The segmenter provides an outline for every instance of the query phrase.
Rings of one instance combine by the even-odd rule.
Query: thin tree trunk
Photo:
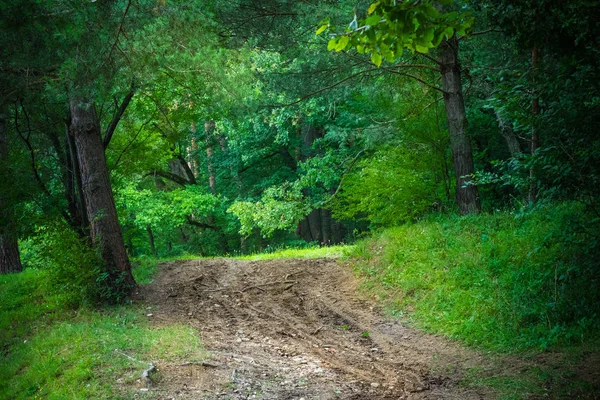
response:
[[[17,236],[14,221],[14,210],[8,197],[10,187],[0,187],[0,274],[18,272],[22,271],[22,266],[19,253]],[[7,125],[8,125],[8,118],[3,105],[0,111],[0,183],[3,186],[8,184],[10,178],[9,159],[9,141]]]
[[[101,138],[99,121],[93,103],[81,99],[71,101],[70,105],[71,115],[71,128],[70,132],[74,139],[80,168],[81,178],[87,216],[90,222],[92,243],[98,247],[104,261],[110,285],[121,293],[128,293],[136,286],[131,271],[131,266],[124,243],[121,228],[119,224],[107,167],[103,144]]]
[[[310,230],[312,241],[316,241],[320,244],[323,238],[322,236],[321,211],[320,209],[313,209],[308,216],[308,220],[310,225]]]
[[[536,119],[540,112],[539,97],[535,96],[532,101],[532,129],[531,150],[531,154],[534,155],[539,146],[539,134],[536,125]],[[537,186],[535,180],[535,173],[533,165],[530,170],[530,179],[529,202],[530,204],[534,204],[537,199]],[[536,78],[539,62],[539,51],[537,47],[532,48],[532,64],[534,84]]]
[[[462,90],[461,71],[458,56],[458,49],[459,43],[455,35],[451,39],[443,41],[439,48],[439,60],[441,64],[442,87],[444,92],[444,100],[448,123],[448,127],[451,146],[456,183],[456,198],[461,214],[479,213],[481,208],[478,190],[477,186],[472,184],[466,185],[475,171],[473,162],[471,145],[465,131],[467,123],[464,101]]]
[[[322,244],[328,246],[332,244],[331,231],[331,225],[332,221],[331,216],[331,210],[325,209],[321,209],[321,216]]]
[[[146,227],[146,229],[148,236],[151,251],[154,257],[157,257],[157,251],[156,251],[154,235],[150,224],[149,223]]]
[[[190,168],[195,178],[198,178],[199,173],[198,150],[198,142],[195,136],[197,133],[197,127],[195,123],[191,124],[191,129],[194,136],[191,139],[191,150],[188,155]]]
[[[520,144],[516,135],[510,123],[501,116],[497,110],[494,110],[499,127],[504,138],[506,142],[510,153],[512,158],[518,158],[522,153]]]
[[[82,233],[79,234],[83,237],[91,238],[90,226],[86,211],[80,170],[74,138],[68,133],[69,127],[67,127],[66,137],[67,147],[67,157],[69,161],[68,168],[70,168],[69,174],[74,185],[73,196],[74,205],[72,205],[77,215],[77,219],[80,225],[78,230]]]
[[[205,139],[207,159],[207,166],[209,177],[209,186],[212,193],[216,196],[216,181],[214,169],[213,164],[213,150],[211,137],[215,128],[215,121],[209,121],[204,124],[205,130]]]

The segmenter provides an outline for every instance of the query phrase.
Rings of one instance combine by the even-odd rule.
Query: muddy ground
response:
[[[493,368],[493,364],[481,354],[440,337],[426,334],[406,326],[400,321],[385,315],[374,302],[360,296],[356,280],[347,268],[330,259],[250,261],[226,259],[169,262],[162,265],[154,283],[144,288],[142,294],[145,303],[152,308],[152,319],[156,324],[185,323],[197,329],[211,358],[204,362],[157,362],[158,373],[153,375],[154,385],[143,397],[157,399],[384,399],[486,399],[495,397],[489,391],[462,388],[459,383],[469,368]]]

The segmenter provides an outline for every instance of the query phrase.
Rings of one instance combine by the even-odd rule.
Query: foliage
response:
[[[251,234],[253,227],[259,228],[265,237],[272,236],[276,230],[284,230],[295,229],[298,223],[307,213],[306,205],[304,205],[302,193],[297,190],[286,190],[286,187],[270,188],[263,193],[260,201],[255,203],[247,202],[236,202],[230,207],[228,211],[233,213],[239,218],[241,225],[240,232],[245,235]]]
[[[432,175],[423,167],[428,164],[427,151],[421,147],[415,146],[411,148],[399,146],[380,150],[372,156],[361,161],[356,167],[354,171],[346,175],[343,184],[343,191],[333,200],[334,217],[341,219],[364,218],[370,221],[373,226],[392,226],[413,220],[431,210],[438,200],[439,191]]]
[[[134,186],[130,185],[118,191],[117,204],[134,215],[133,224],[144,231],[149,224],[159,233],[178,228],[187,222],[189,216],[204,217],[213,211],[218,201],[215,197],[194,186],[189,186],[185,188],[158,192],[147,189],[138,190]]]
[[[401,57],[405,48],[413,52],[428,53],[430,49],[438,47],[443,40],[452,38],[456,34],[463,36],[468,34],[473,23],[473,19],[471,13],[445,12],[440,12],[433,1],[408,1],[383,0],[372,3],[366,12],[367,16],[359,22],[356,15],[348,27],[345,34],[341,34],[330,39],[328,43],[328,50],[342,51],[348,47],[356,48],[359,54],[366,53],[371,55],[371,60],[378,68],[381,64],[383,59],[391,63]],[[317,30],[318,35],[329,27],[329,21]],[[451,1],[436,2],[448,6]]]
[[[351,258],[370,292],[385,300],[393,314],[413,316],[418,326],[464,340],[468,343],[497,350],[545,349],[567,344],[578,344],[591,341],[600,329],[598,302],[598,272],[595,266],[599,248],[597,238],[589,234],[597,230],[598,220],[591,220],[580,205],[564,204],[521,214],[502,213],[468,217],[442,216],[387,230],[372,239],[359,242]]]
[[[22,243],[22,259],[25,267],[47,271],[47,278],[45,282],[49,291],[55,290],[65,305],[76,308],[82,305],[88,304],[103,300],[102,290],[101,259],[88,245],[63,223],[59,223],[50,226],[38,228],[37,235]]]

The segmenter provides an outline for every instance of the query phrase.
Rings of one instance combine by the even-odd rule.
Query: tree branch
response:
[[[145,177],[152,176],[159,176],[169,180],[182,186],[184,186],[192,184],[191,182],[182,177],[167,171],[157,170],[156,169],[151,172],[145,175]]]
[[[192,184],[196,184],[197,182],[195,177],[187,162],[183,156],[179,154],[176,154],[176,158],[178,159],[184,170],[185,171],[188,178],[187,180]]]
[[[207,229],[217,230],[217,227],[207,224],[196,221],[191,218],[191,216],[188,216],[187,219],[187,223],[191,225]]]
[[[472,33],[469,35],[460,37],[458,40],[463,40],[463,39],[475,36],[486,34],[492,32],[502,33],[503,31],[499,29],[498,29],[491,28],[486,30]]]
[[[371,69],[364,70],[353,74],[333,84],[315,91],[306,95],[295,101],[287,104],[273,105],[267,107],[274,108],[281,108],[291,106],[299,103],[311,97],[323,92],[331,89],[338,86],[343,83],[356,77],[370,72],[377,71],[379,68],[369,68]]]
[[[150,119],[142,124],[137,132],[132,139],[123,149],[120,153],[115,162],[113,166],[109,169],[109,173],[117,167],[119,163],[122,156],[135,141],[142,131],[145,126],[152,120]]]
[[[123,115],[135,93],[135,87],[134,82],[132,79],[131,87],[129,91],[123,100],[120,106],[118,107],[112,120],[107,128],[103,142],[104,150],[108,147],[113,135],[116,128]]]
[[[438,91],[442,93],[444,93],[444,91],[440,88],[429,83],[413,75],[406,73],[397,71],[388,67],[380,67],[383,69],[394,74],[395,74],[408,77],[413,79],[425,85],[426,86]]]

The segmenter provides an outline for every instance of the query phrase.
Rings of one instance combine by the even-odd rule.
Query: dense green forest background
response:
[[[484,331],[477,338],[499,346],[543,347],[580,341],[597,331],[599,316],[600,132],[599,3],[588,1],[377,1],[227,1],[101,0],[85,2],[16,0],[0,4],[0,270],[4,273],[30,268],[48,271],[49,285],[68,294],[71,304],[124,301],[135,286],[130,259],[235,255],[301,247],[347,243],[374,234],[355,251],[359,272],[379,278],[380,290],[402,287],[408,301],[429,309],[440,302],[453,305],[457,315],[431,314],[427,326],[443,325],[448,317],[462,321],[456,332]],[[469,301],[485,305],[482,319],[458,303],[474,287],[485,287],[484,299]],[[504,338],[492,335],[497,322],[507,325]],[[442,294],[434,288],[449,282],[456,284]]]

